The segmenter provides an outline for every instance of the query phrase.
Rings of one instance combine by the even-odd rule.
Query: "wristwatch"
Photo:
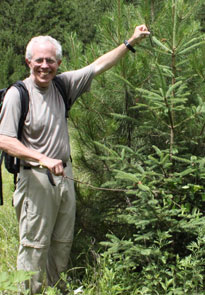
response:
[[[137,51],[130,45],[130,44],[126,39],[124,42],[124,43],[127,48],[134,53]]]

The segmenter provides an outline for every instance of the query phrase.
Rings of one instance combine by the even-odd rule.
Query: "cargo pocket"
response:
[[[17,218],[20,224],[20,220],[24,205],[24,202],[28,188],[29,180],[29,175],[23,175],[21,172],[18,176],[18,181],[16,189],[14,192],[13,197],[13,205],[15,209]]]
[[[48,246],[50,238],[49,239],[48,223],[47,218],[38,214],[34,211],[32,209],[32,204],[28,198],[25,203],[26,221],[26,229],[25,238],[23,243],[29,246],[40,248],[42,248]]]

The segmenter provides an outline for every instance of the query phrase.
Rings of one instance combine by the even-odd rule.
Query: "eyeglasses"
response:
[[[50,58],[40,58],[33,60],[36,62],[34,63],[41,64],[45,61],[46,61],[46,63],[51,65],[55,63],[56,63],[58,62],[54,59]]]

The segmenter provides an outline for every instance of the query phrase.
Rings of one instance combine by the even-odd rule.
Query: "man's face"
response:
[[[59,59],[57,62],[56,55],[56,51],[55,46],[50,43],[51,42],[47,42],[45,43],[38,43],[33,45],[33,47],[32,54],[33,52],[32,58],[30,61],[26,59],[26,61],[31,71],[31,76],[36,84],[40,87],[48,87],[48,86],[50,82],[55,76],[58,68],[61,62]]]

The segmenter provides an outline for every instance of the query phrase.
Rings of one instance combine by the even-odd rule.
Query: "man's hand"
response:
[[[49,169],[54,175],[58,176],[63,175],[61,176],[65,176],[64,171],[63,163],[62,160],[49,158],[49,157],[44,156],[40,159],[39,164],[43,167],[45,167]]]
[[[132,36],[128,41],[133,47],[136,43],[138,43],[149,35],[150,35],[150,33],[147,28],[146,25],[142,24],[144,25],[136,26],[136,27],[134,32]]]

